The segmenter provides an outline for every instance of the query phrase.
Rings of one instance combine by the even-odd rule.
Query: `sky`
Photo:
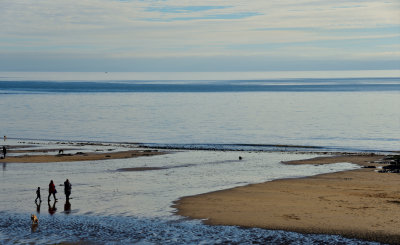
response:
[[[0,71],[96,71],[191,72],[267,71],[346,70],[375,70],[400,69],[400,1],[396,0],[363,1],[267,0],[251,0],[247,1],[229,0],[208,0],[198,1],[176,0],[78,0],[0,0]]]

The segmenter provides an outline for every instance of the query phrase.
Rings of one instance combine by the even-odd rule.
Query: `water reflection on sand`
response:
[[[325,241],[327,236],[300,235],[295,233],[283,233],[255,229],[247,230],[231,227],[212,227],[203,225],[195,221],[187,221],[173,214],[172,202],[180,197],[229,188],[240,185],[261,182],[278,178],[296,177],[356,168],[356,166],[346,163],[316,166],[285,166],[279,162],[316,156],[312,154],[299,154],[256,152],[239,152],[243,160],[238,160],[239,153],[234,151],[176,151],[171,154],[137,158],[98,161],[76,162],[7,164],[7,170],[3,163],[3,174],[0,180],[0,215],[6,219],[0,226],[0,239],[6,243],[28,241],[33,241],[39,243],[49,241],[54,242],[84,240],[92,240],[99,243],[116,241],[129,244],[134,242],[145,241],[152,243],[177,244],[182,243],[219,243],[223,242],[244,243],[251,241],[262,243],[272,241],[280,242],[301,240],[308,241]],[[58,190],[58,202],[52,201],[47,203],[48,212],[43,212],[43,203],[34,203],[36,187],[40,187],[45,195],[49,179],[53,179]],[[39,227],[35,229],[35,235],[31,237],[26,231],[29,220],[30,213],[36,213],[39,219]],[[66,201],[61,185],[67,177],[73,185],[71,201]],[[138,168],[143,171],[116,171],[116,169]],[[147,167],[154,171],[146,171]]]

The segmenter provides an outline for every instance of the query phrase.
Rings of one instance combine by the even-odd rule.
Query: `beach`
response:
[[[87,161],[91,161],[113,159],[120,159],[138,157],[159,155],[166,153],[161,152],[149,150],[132,150],[112,152],[110,151],[105,153],[103,152],[83,152],[78,150],[80,149],[74,151],[74,153],[49,154],[49,152],[56,152],[60,149],[51,149],[29,150],[20,150],[9,151],[12,153],[17,153],[22,155],[13,156],[9,156],[0,160],[0,163],[34,163],[57,162],[66,162]],[[30,155],[31,152],[39,153],[39,155]]]
[[[400,244],[400,193],[399,189],[400,181],[400,175],[391,173],[378,173],[375,168],[362,168],[356,170],[325,174],[305,178],[283,179],[257,184],[253,184],[241,187],[182,198],[176,202],[174,206],[177,210],[177,214],[195,219],[202,219],[206,224],[215,225],[229,225],[247,227],[256,227],[275,230],[293,231],[303,233],[336,234],[351,238],[395,244]],[[384,156],[368,155],[352,155],[320,157],[308,160],[286,162],[281,164],[323,164],[339,162],[350,162],[364,166],[378,166],[379,164],[373,162],[380,160]]]
[[[391,243],[399,243],[398,230],[399,193],[396,187],[399,183],[399,175],[376,173],[374,168],[358,168],[349,162],[365,166],[382,166],[383,155],[349,153],[336,156],[332,153],[235,151],[169,150],[142,148],[137,144],[125,144],[36,141],[32,143],[11,140],[8,145],[8,153],[3,162],[2,192],[1,201],[4,208],[0,212],[13,223],[0,225],[0,235],[4,241],[21,241],[26,234],[10,239],[6,234],[17,229],[24,229],[27,214],[34,212],[40,220],[40,232],[28,233],[32,241],[43,238],[43,234],[59,233],[55,241],[61,242],[81,240],[89,229],[91,236],[84,238],[84,242],[94,242],[113,237],[132,242],[144,241],[155,242],[160,235],[167,244],[176,244],[167,237],[179,237],[174,241],[204,243],[241,241],[241,243],[289,243],[296,240],[306,243],[310,241],[335,244],[331,241],[355,244],[360,241],[375,241]],[[32,199],[36,186],[41,186],[45,196],[48,179],[54,179],[59,192],[66,177],[72,181],[72,198],[67,210],[62,193],[58,194],[61,203],[35,204]],[[286,173],[274,181],[262,183],[266,173],[272,175]],[[65,224],[80,224],[76,227],[85,227],[85,233],[74,227],[64,228]],[[68,233],[73,231],[76,235],[69,237]],[[226,171],[231,173],[224,181]],[[248,227],[252,230],[244,230],[239,227]],[[207,225],[202,224],[199,219],[204,221]],[[48,206],[49,212],[43,211]],[[37,176],[31,180],[30,175]],[[230,189],[239,185],[247,185]],[[182,216],[193,218],[188,220]]]

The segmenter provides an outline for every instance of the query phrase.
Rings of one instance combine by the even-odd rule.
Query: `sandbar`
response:
[[[304,178],[278,180],[193,196],[184,197],[174,203],[178,215],[184,216],[194,219],[202,219],[204,223],[212,225],[229,225],[291,231],[303,233],[324,234],[336,234],[351,238],[394,244],[400,244],[400,175],[392,173],[379,173],[373,168],[361,168],[356,170],[325,174]],[[339,162],[350,162],[364,166],[381,165],[375,161],[381,160],[383,156],[361,154],[363,155],[345,155],[314,158],[307,160],[288,162],[281,164],[323,164]]]
[[[33,163],[56,162],[63,162],[86,161],[102,160],[113,159],[118,159],[140,157],[147,156],[151,156],[165,154],[165,152],[161,152],[156,150],[130,150],[128,151],[108,152],[104,153],[92,152],[84,153],[86,152],[78,152],[74,154],[64,154],[50,155],[46,154],[40,155],[32,155],[8,156],[4,159],[0,159],[0,163]]]

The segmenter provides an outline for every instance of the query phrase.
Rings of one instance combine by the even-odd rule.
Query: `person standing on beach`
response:
[[[66,179],[66,181],[64,183],[64,191],[66,196],[67,202],[69,199],[69,197],[71,193],[72,186],[68,179]]]
[[[53,180],[51,180],[49,184],[49,189],[48,202],[50,202],[50,198],[51,194],[52,194],[55,200],[53,201],[57,201],[58,200],[55,195],[57,193]]]
[[[5,146],[4,145],[2,149],[3,153],[5,159],[6,157],[6,151],[7,151]]]
[[[38,187],[36,193],[37,197],[36,197],[35,201],[36,203],[38,198],[40,202],[42,202],[41,199],[40,187]]]

